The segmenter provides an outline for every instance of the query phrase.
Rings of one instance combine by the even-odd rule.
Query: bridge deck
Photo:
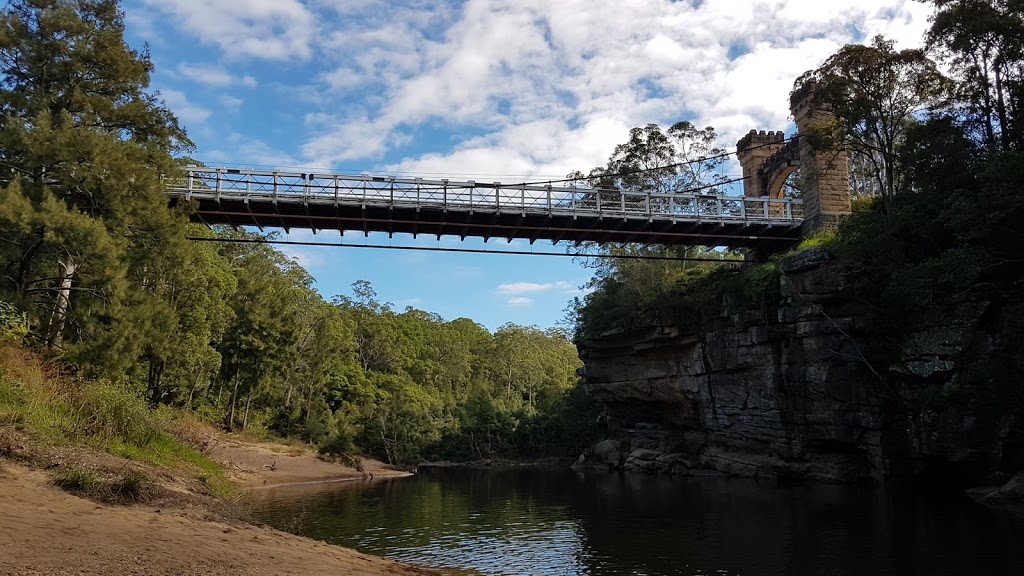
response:
[[[193,219],[209,224],[327,230],[445,235],[516,239],[606,243],[631,242],[739,247],[762,246],[779,249],[799,239],[803,208],[799,200],[733,197],[711,194],[623,194],[618,191],[541,185],[464,182],[343,175],[324,175],[189,167],[185,179],[169,182],[169,193],[174,201],[194,202]]]

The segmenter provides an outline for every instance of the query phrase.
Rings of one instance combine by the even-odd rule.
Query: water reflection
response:
[[[431,470],[412,478],[373,483],[318,485],[277,488],[258,492],[252,501],[256,518],[284,530],[408,562],[441,569],[446,573],[588,575],[734,575],[817,574],[838,576],[874,574],[1024,574],[1024,522],[1018,517],[990,510],[959,498],[929,499],[913,494],[835,486],[773,487],[736,479],[676,479],[613,475],[578,475],[571,472]]]

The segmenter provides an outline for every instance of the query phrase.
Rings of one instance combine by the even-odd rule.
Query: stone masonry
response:
[[[781,198],[784,182],[794,171],[800,170],[804,216],[803,233],[810,234],[817,230],[835,226],[839,219],[851,212],[851,192],[849,182],[849,164],[845,149],[815,150],[808,138],[799,136],[811,132],[822,123],[831,121],[833,117],[827,110],[816,108],[813,104],[814,85],[809,83],[794,91],[791,97],[791,110],[798,130],[798,136],[788,142],[782,132],[753,130],[737,142],[737,154],[743,170],[745,196]]]

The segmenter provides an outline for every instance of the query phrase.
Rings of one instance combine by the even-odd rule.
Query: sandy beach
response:
[[[140,467],[157,480],[161,497],[134,504],[104,504],[54,488],[45,469],[55,465],[46,458],[0,459],[0,575],[66,576],[99,575],[197,576],[202,575],[260,576],[376,575],[425,575],[433,572],[248,523],[221,512],[222,503],[188,487],[195,482],[165,470]],[[372,460],[358,463],[362,470],[321,460],[308,448],[242,440],[225,435],[215,436],[207,453],[225,466],[232,481],[244,491],[288,483],[368,480],[371,473],[375,478],[404,475]],[[108,470],[125,465],[123,459],[89,450],[71,449],[61,454],[62,461]]]

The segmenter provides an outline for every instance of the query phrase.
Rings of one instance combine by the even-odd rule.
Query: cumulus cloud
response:
[[[340,166],[363,160],[382,171],[448,174],[455,178],[472,173],[555,180],[570,171],[601,165],[631,127],[653,122],[667,124],[682,120],[716,127],[726,148],[751,129],[785,129],[789,126],[788,93],[796,76],[816,66],[845,43],[868,41],[875,33],[895,38],[903,47],[920,43],[931,7],[915,0],[714,0],[691,2],[595,0],[467,0],[462,2],[359,0],[136,0],[166,16],[174,31],[217,49],[212,64],[181,64],[179,74],[209,86],[272,85],[283,101],[294,102],[307,122],[291,129],[298,141],[284,151],[299,163],[315,166]],[[222,64],[243,60],[277,60],[302,65],[297,83],[257,74],[249,80]]]
[[[471,165],[475,171],[558,177],[573,169],[586,170],[603,162],[615,144],[622,141],[630,127],[651,122],[670,123],[683,119],[716,126],[726,146],[753,128],[783,129],[789,124],[788,93],[796,76],[820,63],[841,46],[879,33],[892,35],[905,44],[918,42],[926,26],[927,7],[909,0],[708,0],[698,3],[638,0],[625,9],[617,0],[589,0],[585,2],[522,2],[511,0],[469,0],[454,15],[440,39],[414,34],[399,42],[380,42],[364,54],[364,71],[381,70],[381,75],[361,75],[357,82],[347,61],[321,77],[327,88],[346,90],[371,83],[381,95],[370,102],[357,118],[349,108],[330,130],[311,139],[305,151],[322,158],[350,159],[359,153],[346,135],[374,133],[363,148],[365,158],[379,158],[394,148],[391,133],[434,122],[447,126],[480,126],[485,134],[456,144],[453,149],[411,156],[386,167],[397,171],[458,173]],[[417,28],[397,9],[388,21],[403,29]],[[380,30],[362,28],[362,37],[378,38]]]
[[[534,300],[529,298],[523,297],[514,297],[508,299],[507,303],[511,306],[520,307],[524,307],[532,305],[534,302]]]
[[[316,32],[314,15],[300,0],[142,0],[145,5],[168,16],[168,23],[182,33],[196,36],[205,44],[216,46],[228,57],[273,60],[308,59],[312,54],[312,42]]]

